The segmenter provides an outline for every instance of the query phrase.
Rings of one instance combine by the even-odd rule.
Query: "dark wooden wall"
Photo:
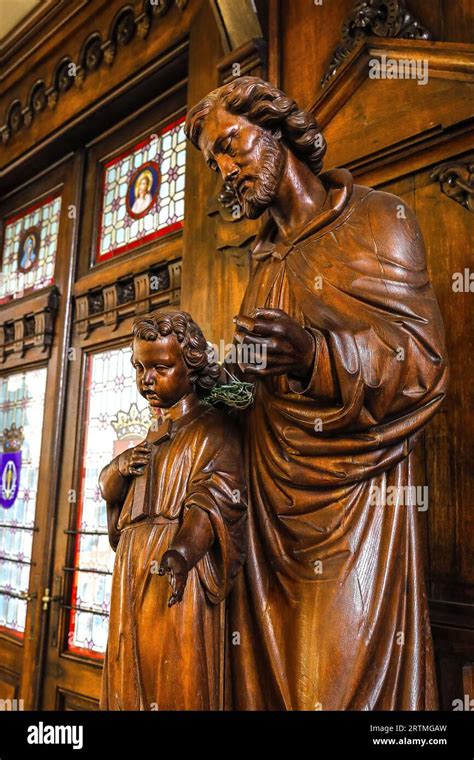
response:
[[[170,268],[174,285],[164,297],[190,311],[213,341],[229,340],[249,271],[248,246],[259,225],[246,221],[231,221],[214,201],[220,181],[206,169],[198,152],[189,145],[186,160],[186,218],[184,231],[91,269],[90,242],[94,196],[94,163],[112,145],[172,113],[178,114],[232,74],[232,64],[239,63],[243,72],[265,75],[318,117],[329,144],[325,166],[348,165],[358,182],[394,191],[415,209],[425,238],[430,270],[445,320],[451,367],[451,388],[446,406],[429,428],[418,454],[419,481],[430,485],[430,506],[422,519],[427,574],[442,704],[447,710],[471,688],[474,675],[474,594],[472,436],[472,293],[453,293],[452,274],[472,265],[472,214],[462,197],[451,198],[432,173],[442,163],[467,167],[472,146],[472,88],[474,63],[472,5],[469,0],[408,0],[406,6],[431,34],[432,42],[370,36],[346,59],[326,86],[321,81],[355,0],[259,0],[255,17],[250,0],[193,0],[162,3],[163,15],[148,16],[143,0],[50,0],[39,15],[11,37],[1,56],[5,75],[0,88],[1,218],[53,184],[64,186],[68,201],[79,209],[77,222],[62,221],[64,232],[56,281],[60,306],[48,361],[52,380],[45,422],[45,450],[38,506],[40,520],[31,590],[40,594],[58,578],[70,548],[65,531],[74,521],[74,509],[66,495],[77,479],[83,393],[83,364],[64,361],[65,347],[74,346],[80,354],[111,342],[111,326],[98,317],[87,334],[78,332],[77,317],[83,315],[89,292],[113,287],[116,278],[143,278],[156,263]],[[0,683],[8,694],[19,694],[31,705],[89,710],[97,704],[101,665],[69,656],[64,648],[65,614],[42,614],[40,603],[31,605],[28,622],[32,635],[23,650],[0,634]],[[369,80],[368,61],[383,55],[429,60],[429,81],[425,87],[408,80]],[[37,308],[30,297],[0,308],[0,326]],[[120,308],[112,340],[126,339],[134,303]],[[40,360],[32,352],[11,356],[0,372]],[[79,65],[73,82],[65,80],[61,68],[66,59]],[[84,54],[96,34],[100,44],[98,62]]]

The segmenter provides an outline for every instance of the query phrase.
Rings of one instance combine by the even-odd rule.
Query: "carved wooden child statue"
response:
[[[219,376],[219,366],[210,360],[204,335],[186,312],[157,312],[135,320],[132,358],[138,390],[145,397],[156,416],[145,441],[117,456],[100,474],[100,488],[107,505],[109,536],[116,555],[112,586],[110,628],[102,685],[101,708],[112,710],[206,710],[219,708],[220,662],[223,633],[222,603],[244,560],[246,515],[240,444],[237,433],[226,414],[201,400],[204,392],[213,388]],[[166,573],[171,585],[171,596],[164,577]]]

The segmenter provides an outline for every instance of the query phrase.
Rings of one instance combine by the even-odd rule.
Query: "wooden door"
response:
[[[0,426],[3,432],[0,471],[1,494],[0,509],[0,709],[32,709],[38,705],[43,662],[43,643],[48,624],[52,543],[64,401],[65,368],[62,359],[70,321],[69,299],[74,263],[78,179],[81,171],[80,158],[69,157],[53,170],[2,200],[0,205],[2,266],[0,286]]]

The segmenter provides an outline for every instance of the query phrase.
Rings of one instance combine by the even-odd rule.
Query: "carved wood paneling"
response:
[[[179,301],[181,285],[181,259],[168,262],[161,262],[137,273],[128,275],[112,283],[95,286],[85,292],[79,292],[76,287],[75,304],[76,309],[75,320],[76,330],[82,339],[87,339],[95,328],[105,325],[114,331],[124,319],[167,305],[176,305]]]
[[[100,702],[87,696],[64,689],[58,688],[56,694],[56,710],[73,711],[98,711]]]
[[[447,196],[466,208],[466,209],[474,213],[474,155],[470,155],[460,160],[452,160],[435,167],[431,174],[431,178],[439,182],[441,191]]]
[[[17,303],[11,302],[3,308],[0,317],[0,364],[13,354],[23,357],[30,349],[34,349],[45,357],[49,357],[50,349],[53,340],[55,319],[59,304],[59,295],[57,287],[53,286],[42,291],[41,294]]]
[[[341,31],[342,41],[335,49],[325,74],[322,79],[322,84],[326,84],[334,75],[339,67],[349,54],[369,36],[373,35],[380,37],[431,40],[431,33],[419,23],[412,13],[408,11],[403,0],[363,0],[356,3],[352,11],[345,20]]]
[[[145,0],[141,12],[137,13],[129,6],[124,6],[115,14],[104,37],[97,31],[85,38],[77,60],[69,56],[62,56],[58,59],[51,78],[41,77],[36,79],[25,102],[15,99],[8,105],[0,131],[2,142],[6,143],[19,131],[30,126],[39,115],[48,108],[54,110],[62,97],[75,86],[81,88],[85,85],[88,75],[102,66],[112,66],[119,48],[127,46],[135,38],[144,40],[158,19],[165,15],[173,4],[182,11],[187,6],[187,0]]]

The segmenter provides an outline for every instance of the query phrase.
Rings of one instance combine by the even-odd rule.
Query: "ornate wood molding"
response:
[[[332,78],[339,67],[351,52],[364,42],[368,36],[374,36],[386,38],[422,39],[426,40],[431,39],[431,33],[421,25],[406,7],[404,0],[362,0],[355,5],[352,11],[345,20],[341,31],[342,41],[335,49],[328,67],[321,81],[323,85],[327,84]]]
[[[160,307],[179,303],[181,283],[181,259],[164,263],[162,262],[141,272],[123,277],[112,283],[101,285],[79,293],[76,285],[75,303],[76,309],[75,322],[77,333],[85,339],[97,327],[105,325],[113,330],[117,328],[120,322],[129,317],[141,314]]]
[[[54,324],[59,302],[59,294],[56,286],[51,286],[38,294],[19,301],[15,300],[2,307],[2,312],[0,322],[0,362],[4,363],[12,354],[22,357],[31,349],[37,349],[42,354],[49,356],[54,333]]]
[[[474,212],[474,153],[458,160],[454,159],[439,165],[431,172],[430,177],[439,182],[441,191],[447,196],[466,208],[469,212]]]
[[[316,116],[319,125],[324,128],[340,110],[367,78],[369,61],[375,58],[383,61],[383,56],[395,60],[422,60],[427,62],[430,79],[449,79],[460,81],[474,82],[474,53],[470,44],[450,42],[433,42],[428,45],[423,42],[400,39],[381,39],[369,37],[349,54],[327,86],[322,89],[315,100],[306,108]]]
[[[23,128],[30,126],[35,118],[47,108],[54,110],[59,100],[74,86],[82,88],[90,74],[103,66],[112,66],[119,48],[127,45],[136,37],[143,40],[148,36],[154,21],[164,16],[173,4],[181,11],[186,7],[188,0],[144,0],[141,13],[136,14],[130,6],[124,6],[115,15],[110,25],[107,36],[104,40],[99,30],[90,35],[84,40],[77,61],[67,56],[60,58],[55,67],[49,84],[42,78],[38,78],[32,86],[26,104],[17,99],[13,100],[7,108],[4,122],[0,127],[2,142],[6,143]]]

